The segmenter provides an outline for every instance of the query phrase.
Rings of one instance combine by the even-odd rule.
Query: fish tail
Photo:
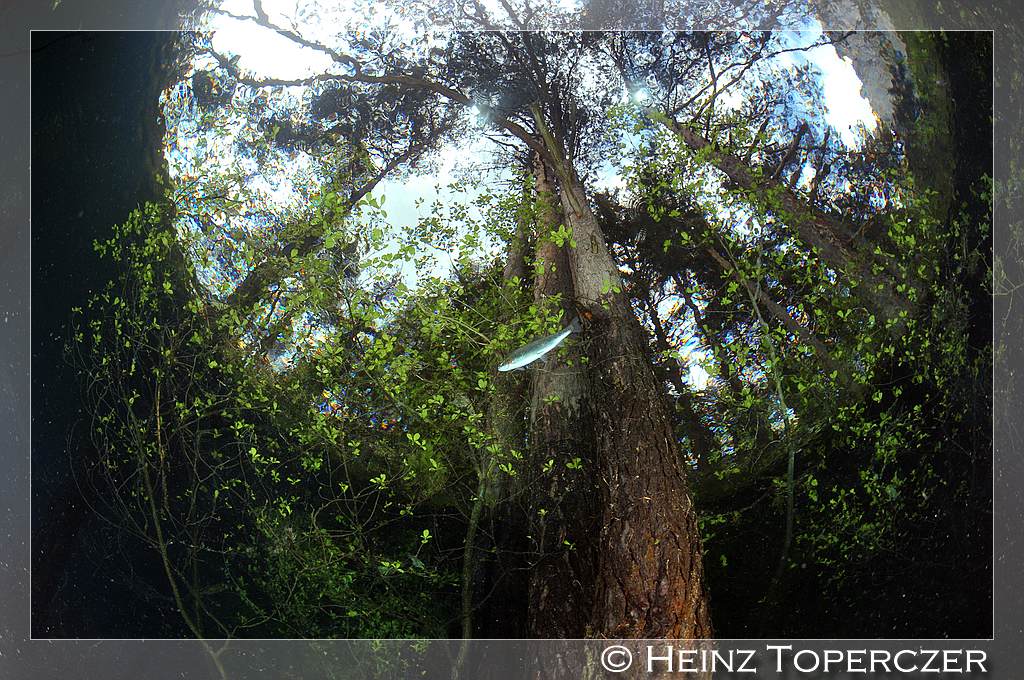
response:
[[[568,329],[572,332],[579,332],[581,329],[581,321],[578,315],[569,323]]]

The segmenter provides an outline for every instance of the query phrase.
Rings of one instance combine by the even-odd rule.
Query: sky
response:
[[[240,66],[260,77],[296,78],[331,70],[332,62],[328,56],[243,20],[221,14],[207,16],[206,28],[212,31],[212,45],[222,53],[240,55]],[[840,58],[833,46],[822,46],[810,51],[786,53],[779,58],[782,66],[794,69],[808,62],[820,72],[826,108],[823,119],[849,148],[859,146],[862,130],[873,130],[877,122],[870,103],[863,97],[861,83],[848,59]],[[480,135],[467,147],[449,146],[441,150],[430,173],[386,179],[374,193],[387,196],[388,221],[398,229],[411,227],[426,215],[434,199],[445,201],[457,198],[445,187],[459,174],[485,161],[490,143]],[[332,34],[344,29],[357,30],[366,28],[365,19],[345,10],[344,2],[325,9],[311,3],[292,0],[264,0],[264,8],[277,23],[288,26],[295,21],[304,36],[329,42]],[[254,177],[252,186],[261,188],[269,200],[282,206],[302,198],[289,178]],[[708,375],[701,364],[707,360],[691,338],[680,342],[677,348],[690,367],[689,381],[700,390],[708,383]],[[195,141],[179,137],[168,154],[173,176],[182,173],[195,149]],[[797,32],[788,33],[788,41],[793,45],[807,45],[821,37],[821,27],[815,19],[807,19]],[[600,188],[622,187],[623,183],[612,164],[607,164],[598,180]],[[240,15],[252,14],[251,3],[246,0],[226,0],[219,6],[227,12]],[[406,285],[415,286],[416,271],[407,265],[402,272]],[[392,14],[390,19],[406,30],[413,30],[410,22]],[[451,263],[437,259],[435,273],[443,272]],[[222,161],[230,157],[225,149],[216,149]],[[675,304],[670,298],[664,305],[666,313]],[[373,20],[382,22],[387,15],[378,13]]]

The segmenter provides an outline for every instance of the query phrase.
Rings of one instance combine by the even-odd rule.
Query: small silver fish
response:
[[[537,360],[542,358],[549,352],[554,349],[560,344],[571,334],[580,330],[580,320],[577,316],[571,323],[562,330],[554,334],[533,341],[512,352],[503,364],[498,367],[498,371],[505,372],[523,368]]]

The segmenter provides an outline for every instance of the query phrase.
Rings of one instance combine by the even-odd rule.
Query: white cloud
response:
[[[212,15],[208,27],[213,31],[212,42],[214,48],[221,53],[240,56],[240,67],[264,77],[287,78],[301,78],[328,70],[332,63],[329,56],[321,52],[300,46],[287,38],[264,28],[251,21],[237,19],[223,15]]]
[[[862,96],[862,84],[848,57],[840,59],[833,46],[816,48],[813,60],[823,72],[823,86],[825,101],[828,110],[825,117],[827,122],[836,129],[845,145],[852,148],[860,145],[861,138],[856,131],[860,126],[872,131],[878,124],[869,101]]]
[[[820,73],[825,108],[824,121],[836,130],[842,142],[849,148],[858,148],[863,140],[857,130],[862,127],[869,131],[875,129],[877,121],[869,101],[862,94],[862,83],[849,59],[840,57],[833,45],[823,45],[804,52],[791,52],[780,55],[780,63],[789,68],[808,63],[814,66]],[[790,45],[808,45],[822,38],[821,24],[815,19],[808,19],[803,26],[804,30],[794,33],[789,41]]]

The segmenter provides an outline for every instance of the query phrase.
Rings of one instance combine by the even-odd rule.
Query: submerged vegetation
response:
[[[171,177],[164,202],[140,209],[96,250],[121,273],[74,318],[69,355],[81,372],[97,457],[85,475],[103,516],[151,549],[183,625],[170,633],[205,637],[984,637],[990,633],[991,483],[990,149],[963,143],[964,130],[989,124],[990,95],[955,79],[988,83],[990,35],[913,36],[909,72],[943,71],[953,78],[947,91],[903,91],[900,119],[848,138],[830,124],[816,54],[844,35],[768,33],[432,32],[400,23],[324,41],[300,35],[257,3],[243,21],[323,56],[329,64],[311,76],[262,75],[217,47],[216,35],[187,33],[182,80],[164,98]],[[580,328],[539,361],[510,372],[497,370],[515,350],[580,318]],[[474,169],[411,206],[412,179],[460,154]],[[481,12],[479,28],[507,27]]]

